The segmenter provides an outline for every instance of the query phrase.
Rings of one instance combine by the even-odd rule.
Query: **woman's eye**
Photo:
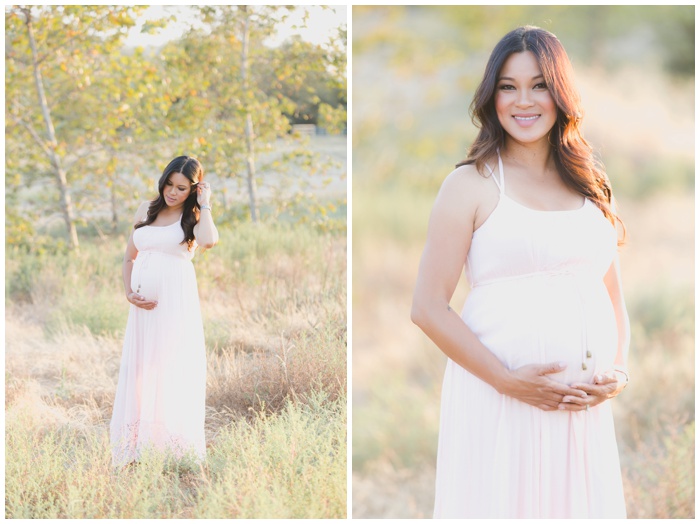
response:
[[[506,84],[499,86],[499,89],[502,90],[513,90],[514,88],[514,86]]]
[[[535,89],[547,89],[547,85],[544,83],[539,83],[535,85]]]

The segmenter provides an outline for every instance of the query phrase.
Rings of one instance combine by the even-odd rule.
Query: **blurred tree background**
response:
[[[385,7],[353,7],[353,517],[428,517],[432,514],[434,470],[444,356],[409,320],[411,298],[432,204],[443,179],[465,155],[476,133],[467,110],[492,48],[505,33],[519,25],[533,24],[557,34],[571,58],[584,107],[584,132],[606,167],[628,231],[627,241],[620,251],[624,289],[632,326],[630,357],[631,383],[621,396],[613,400],[629,517],[641,518],[694,517],[694,61],[694,6],[408,6]],[[460,310],[469,288],[463,278],[451,304]]]
[[[345,169],[337,154],[346,124],[345,27],[341,27],[323,44],[313,44],[294,35],[275,47],[267,43],[295,7],[222,6],[194,8],[146,21],[141,32],[157,32],[179,17],[191,23],[182,35],[157,48],[128,47],[123,44],[128,33],[148,6],[9,6],[5,8],[6,162],[6,243],[7,247],[44,245],[79,249],[80,237],[117,233],[120,220],[129,220],[139,202],[153,197],[155,180],[171,157],[187,153],[200,159],[214,188],[219,224],[280,218],[311,221],[330,229],[345,223]],[[294,124],[311,124],[310,133],[298,133]]]

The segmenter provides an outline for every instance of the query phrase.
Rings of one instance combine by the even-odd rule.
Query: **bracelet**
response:
[[[625,375],[626,380],[625,383],[623,387],[626,387],[629,383],[629,375],[624,371],[622,369],[614,368],[614,371],[621,373],[624,375]]]
[[[206,209],[210,210],[210,213],[212,209],[210,205],[202,205],[201,204],[200,209]]]

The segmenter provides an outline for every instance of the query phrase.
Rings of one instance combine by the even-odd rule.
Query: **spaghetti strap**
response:
[[[499,189],[500,189],[502,194],[505,193],[505,186],[504,173],[502,160],[500,154],[500,150],[497,150],[498,159],[499,171],[500,180]]]
[[[502,187],[495,175],[494,171],[487,163],[484,164],[489,171],[490,175],[493,179],[499,189],[499,190],[502,194]]]

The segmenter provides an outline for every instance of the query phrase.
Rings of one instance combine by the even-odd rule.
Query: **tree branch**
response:
[[[44,141],[42,140],[40,136],[32,126],[22,118],[15,115],[10,115],[13,120],[18,124],[25,128],[30,134],[35,141],[49,158],[49,161],[53,159],[52,151],[48,147]]]

